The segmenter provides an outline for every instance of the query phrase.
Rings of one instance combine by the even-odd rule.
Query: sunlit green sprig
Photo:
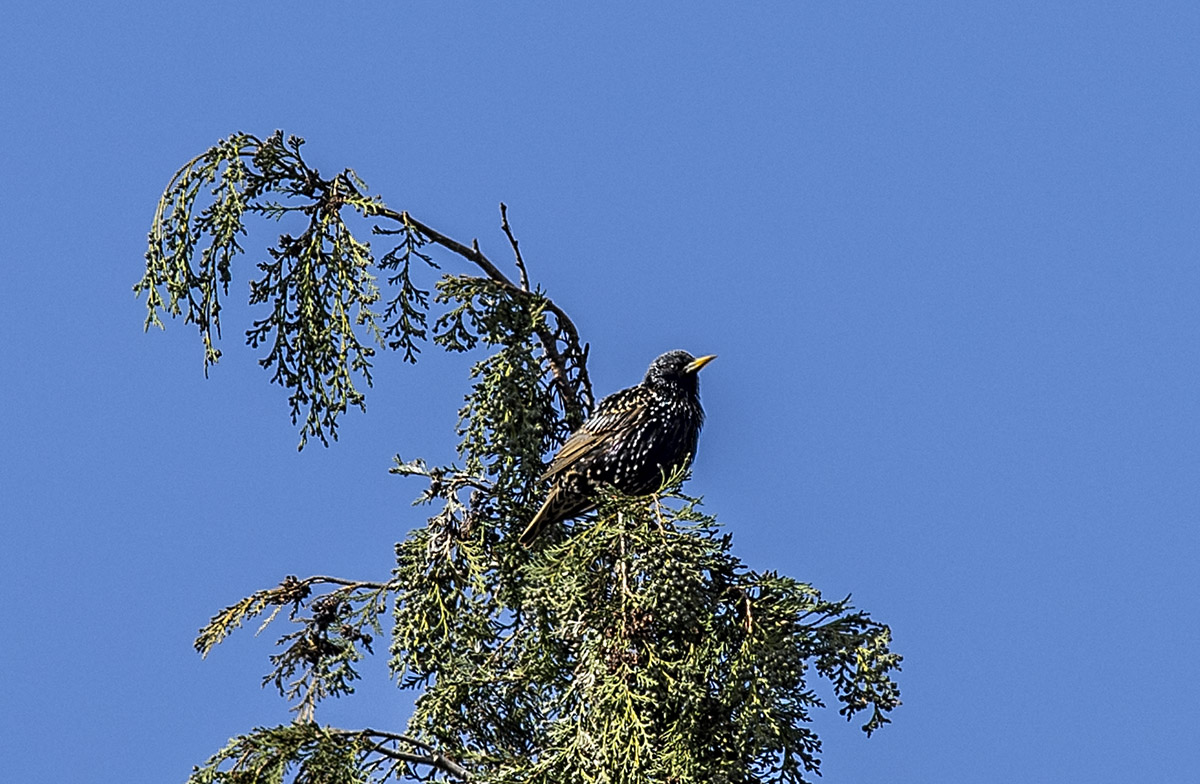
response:
[[[366,743],[363,739],[331,733],[311,723],[299,723],[271,728],[257,728],[251,733],[231,739],[229,743],[202,766],[195,768],[187,784],[282,784],[289,775],[295,773],[298,781],[363,782],[367,780],[359,770],[359,757]]]
[[[462,276],[448,276],[439,281],[438,301],[457,304],[438,320],[434,340],[457,350],[471,349],[479,342],[498,349],[472,366],[473,387],[459,413],[459,453],[466,462],[466,470],[494,478],[493,497],[509,511],[520,510],[531,501],[529,494],[540,489],[536,479],[543,469],[542,455],[565,435],[543,364],[536,353],[536,331],[542,323],[544,299],[537,293],[513,292],[484,279]]]
[[[438,268],[431,255],[421,250],[427,243],[425,237],[405,223],[398,229],[390,229],[378,226],[373,227],[375,233],[385,235],[399,235],[399,243],[380,258],[379,265],[381,269],[393,272],[386,281],[397,293],[387,302],[383,315],[384,319],[382,338],[391,350],[404,350],[404,361],[416,363],[416,356],[420,351],[420,343],[427,338],[427,316],[430,292],[417,286],[411,278],[412,261],[416,259],[433,268]]]

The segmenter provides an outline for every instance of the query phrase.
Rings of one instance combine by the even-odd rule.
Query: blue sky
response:
[[[235,732],[288,720],[284,703],[258,685],[272,641],[242,633],[201,662],[190,641],[213,611],[288,574],[386,575],[393,542],[421,521],[416,484],[386,474],[392,454],[448,460],[467,364],[429,351],[415,369],[384,357],[365,414],[345,417],[340,444],[297,452],[284,398],[237,337],[250,315],[245,305],[228,308],[224,359],[205,381],[195,331],[180,323],[143,335],[143,304],[132,296],[155,200],[176,167],[232,131],[304,135],[310,161],[328,173],[350,165],[391,205],[504,258],[496,204],[505,200],[532,274],[572,316],[591,345],[591,377],[602,394],[635,383],[656,353],[675,347],[721,356],[702,376],[708,420],[690,488],[734,532],[736,552],[751,566],[800,577],[890,623],[906,661],[896,722],[869,741],[830,710],[819,717],[826,781],[1183,781],[1200,767],[1193,654],[1200,642],[1200,489],[1200,9],[1194,3],[648,4],[423,3],[215,4],[21,4],[8,10],[0,36],[0,159],[6,179],[1,215],[0,358],[4,367],[0,579],[8,604],[0,660],[6,679],[0,753],[11,781],[177,782]],[[407,707],[377,659],[358,697],[329,705],[321,719],[346,726],[401,727]],[[258,226],[233,284],[239,293],[274,227]]]

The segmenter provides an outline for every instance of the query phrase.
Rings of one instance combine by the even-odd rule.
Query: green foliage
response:
[[[546,532],[530,552],[515,542],[545,492],[542,458],[582,421],[592,401],[586,373],[587,351],[566,314],[528,279],[502,206],[502,226],[514,250],[521,283],[512,282],[474,244],[465,246],[367,196],[350,170],[326,181],[300,159],[300,141],[277,134],[264,141],[237,134],[188,164],[173,179],[156,215],[144,281],[151,324],[163,309],[199,325],[209,363],[218,357],[211,343],[246,215],[303,214],[309,227],[297,237],[283,235],[251,285],[251,300],[269,308],[247,333],[251,346],[271,345],[262,362],[291,393],[293,417],[307,406],[301,437],[336,435],[336,415],[363,399],[352,383],[356,373],[369,383],[372,348],[355,337],[357,330],[413,361],[427,336],[449,352],[473,352],[472,387],[458,416],[458,465],[436,466],[397,459],[392,471],[426,483],[416,503],[434,507],[428,521],[396,545],[396,568],[387,582],[290,577],[217,613],[195,641],[202,655],[250,618],[267,613],[263,628],[284,614],[289,624],[266,677],[295,708],[296,723],[240,735],[193,774],[191,782],[352,781],[439,777],[486,782],[700,783],[801,782],[819,771],[820,742],[811,724],[822,704],[812,681],[826,680],[847,720],[862,715],[869,736],[899,703],[890,630],[844,600],[827,600],[813,587],[779,574],[755,572],[730,553],[730,534],[679,489],[685,477],[671,477],[653,498],[606,496],[595,515]],[[390,633],[390,668],[399,686],[417,693],[406,733],[321,727],[314,722],[320,700],[352,694],[357,663],[383,633]],[[432,244],[473,265],[482,275],[444,273],[428,291],[412,282],[412,262],[433,268]],[[343,209],[386,223],[374,229],[398,242],[378,263],[340,218]],[[380,316],[370,308],[381,299],[375,269],[383,270],[391,293]],[[206,207],[198,207],[200,191],[213,184]],[[441,309],[430,329],[429,308]]]
[[[461,527],[455,514],[444,514],[399,546],[392,666],[406,687],[423,689],[408,729],[415,735],[437,739],[439,747],[487,781],[580,782],[799,782],[818,768],[819,739],[809,726],[812,710],[822,703],[807,683],[810,667],[830,679],[847,718],[868,709],[867,734],[888,722],[886,715],[900,700],[889,673],[898,667],[900,658],[889,650],[890,631],[844,601],[826,601],[814,588],[777,574],[751,572],[729,552],[729,537],[689,499],[674,496],[683,502],[679,509],[641,499],[615,497],[601,508],[594,523],[579,523],[570,534],[517,566],[515,588],[504,581],[504,565],[512,561],[511,540],[497,538],[488,526]]]

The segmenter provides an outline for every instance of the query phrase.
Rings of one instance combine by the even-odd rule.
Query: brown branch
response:
[[[550,367],[554,383],[566,414],[580,424],[594,401],[586,366],[588,347],[580,344],[578,330],[567,314],[551,300],[543,296],[544,309],[555,316],[555,326],[553,330],[544,322],[536,330]],[[383,206],[376,206],[368,213],[393,220],[418,233],[429,241],[439,245],[473,263],[481,269],[489,279],[511,292],[521,295],[529,294],[523,260],[519,264],[524,288],[511,280],[480,250],[476,239],[470,247],[441,233],[410,215],[407,211],[399,212]],[[578,377],[573,381],[567,366],[567,358],[574,359]],[[558,342],[564,343],[564,350],[559,351]],[[502,206],[502,216],[506,209]]]
[[[384,590],[392,588],[394,584],[393,582],[383,583],[364,581],[358,581],[328,576],[319,575],[306,578],[300,582],[305,585],[321,583],[325,583],[337,585],[354,589],[358,589],[362,588],[376,590]]]
[[[469,247],[439,232],[413,217],[406,211],[398,213],[388,208],[378,208],[379,214],[416,230],[431,241],[465,258],[480,267],[489,278],[507,288],[521,292],[520,288],[480,251],[476,240],[473,247]]]
[[[374,746],[370,753],[375,753],[395,760],[431,766],[463,781],[469,781],[471,777],[470,771],[450,757],[440,752],[436,748],[429,744],[407,735],[365,728],[361,730],[351,730],[331,729],[330,732],[347,737],[357,736],[374,742]],[[423,754],[387,747],[387,743],[404,744],[427,752]]]

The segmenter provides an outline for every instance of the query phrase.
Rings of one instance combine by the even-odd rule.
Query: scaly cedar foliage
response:
[[[458,426],[460,464],[436,467],[398,457],[392,471],[426,483],[417,503],[434,508],[427,522],[396,546],[396,567],[387,581],[359,581],[327,576],[292,577],[221,610],[201,631],[195,646],[203,655],[245,621],[264,614],[263,627],[282,616],[290,623],[264,679],[293,704],[294,723],[240,734],[192,773],[191,784],[254,782],[354,782],[441,779],[482,782],[633,784],[803,782],[819,771],[820,741],[810,725],[821,700],[809,683],[814,674],[828,681],[847,719],[863,713],[869,736],[899,703],[889,629],[843,600],[827,600],[813,587],[780,574],[755,572],[730,553],[730,535],[670,478],[652,499],[608,494],[595,514],[548,532],[528,551],[515,542],[547,488],[538,481],[545,456],[584,420],[594,401],[586,371],[587,348],[566,314],[530,281],[502,204],[502,227],[515,257],[518,280],[509,279],[474,243],[465,246],[372,196],[351,169],[325,179],[301,157],[302,139],[277,133],[265,139],[236,133],[189,162],[171,180],[154,216],[144,277],[134,288],[147,296],[147,328],[165,312],[196,325],[203,341],[205,368],[219,359],[220,316],[248,218],[299,217],[300,234],[282,233],[250,282],[250,300],[264,309],[244,334],[275,382],[285,387],[302,440],[337,438],[337,419],[351,406],[363,407],[377,350],[390,348],[412,363],[427,342],[476,356]],[[400,687],[417,692],[415,711],[403,731],[322,727],[315,717],[321,699],[352,694],[358,664],[389,633],[390,668]],[[435,251],[469,265],[474,274],[440,272]],[[380,256],[359,235],[366,224],[391,247]],[[431,290],[415,282],[430,270],[439,276]]]

